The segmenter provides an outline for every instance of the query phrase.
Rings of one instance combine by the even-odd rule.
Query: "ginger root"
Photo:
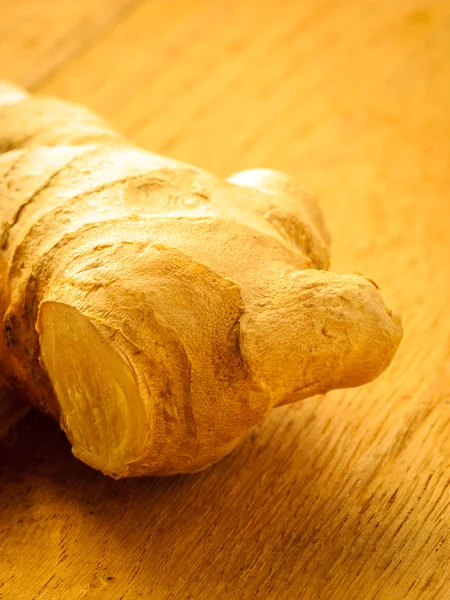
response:
[[[61,423],[77,458],[113,477],[191,472],[207,467],[231,451],[250,427],[261,422],[271,408],[338,388],[356,386],[374,379],[389,365],[403,334],[398,316],[386,308],[374,283],[360,275],[337,275],[326,271],[329,261],[329,238],[317,203],[288,176],[269,170],[244,171],[224,181],[190,165],[146,152],[131,145],[87,109],[54,99],[31,96],[8,84],[0,84],[0,380]]]

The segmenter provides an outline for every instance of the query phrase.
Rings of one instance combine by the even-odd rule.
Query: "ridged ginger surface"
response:
[[[269,170],[243,171],[225,181],[189,165],[135,148],[89,110],[55,99],[31,96],[9,84],[0,84],[0,376],[3,383],[58,420],[72,444],[74,454],[88,464],[114,477],[197,471],[215,462],[232,450],[250,427],[262,421],[271,408],[334,389],[359,385],[374,379],[389,365],[403,334],[398,316],[385,306],[375,283],[360,275],[337,275],[329,272],[329,238],[317,203],[288,176]]]

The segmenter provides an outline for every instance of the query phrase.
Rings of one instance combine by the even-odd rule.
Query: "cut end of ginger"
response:
[[[40,341],[43,360],[60,404],[60,423],[73,445],[73,453],[89,465],[110,475],[124,476],[127,465],[139,458],[146,434],[146,423],[145,408],[139,394],[138,385],[131,368],[111,344],[86,317],[73,307],[57,302],[46,302],[41,305],[39,324]]]

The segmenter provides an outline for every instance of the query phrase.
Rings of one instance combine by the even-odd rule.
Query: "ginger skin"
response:
[[[244,171],[224,181],[194,167],[135,148],[86,109],[54,99],[33,97],[6,83],[0,87],[0,380],[59,421],[72,445],[74,454],[86,463],[114,477],[192,472],[205,468],[231,451],[250,427],[262,421],[271,408],[334,389],[359,385],[375,379],[391,362],[403,334],[398,316],[386,308],[376,286],[363,276],[328,273],[329,239],[318,205],[288,175],[266,170]]]

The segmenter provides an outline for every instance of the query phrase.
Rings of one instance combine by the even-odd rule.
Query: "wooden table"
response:
[[[334,239],[332,268],[337,271],[362,271],[377,278],[387,302],[402,311],[406,337],[391,368],[376,383],[354,390],[340,391],[277,410],[221,463],[198,475],[113,481],[77,462],[56,425],[33,413],[22,422],[11,445],[0,450],[0,599],[5,600],[253,599],[348,600],[449,599],[450,595],[450,5],[448,0],[86,0],[0,0],[0,75],[36,91],[54,94],[90,105],[141,145],[225,175],[251,166],[269,166],[295,174],[318,195]]]

